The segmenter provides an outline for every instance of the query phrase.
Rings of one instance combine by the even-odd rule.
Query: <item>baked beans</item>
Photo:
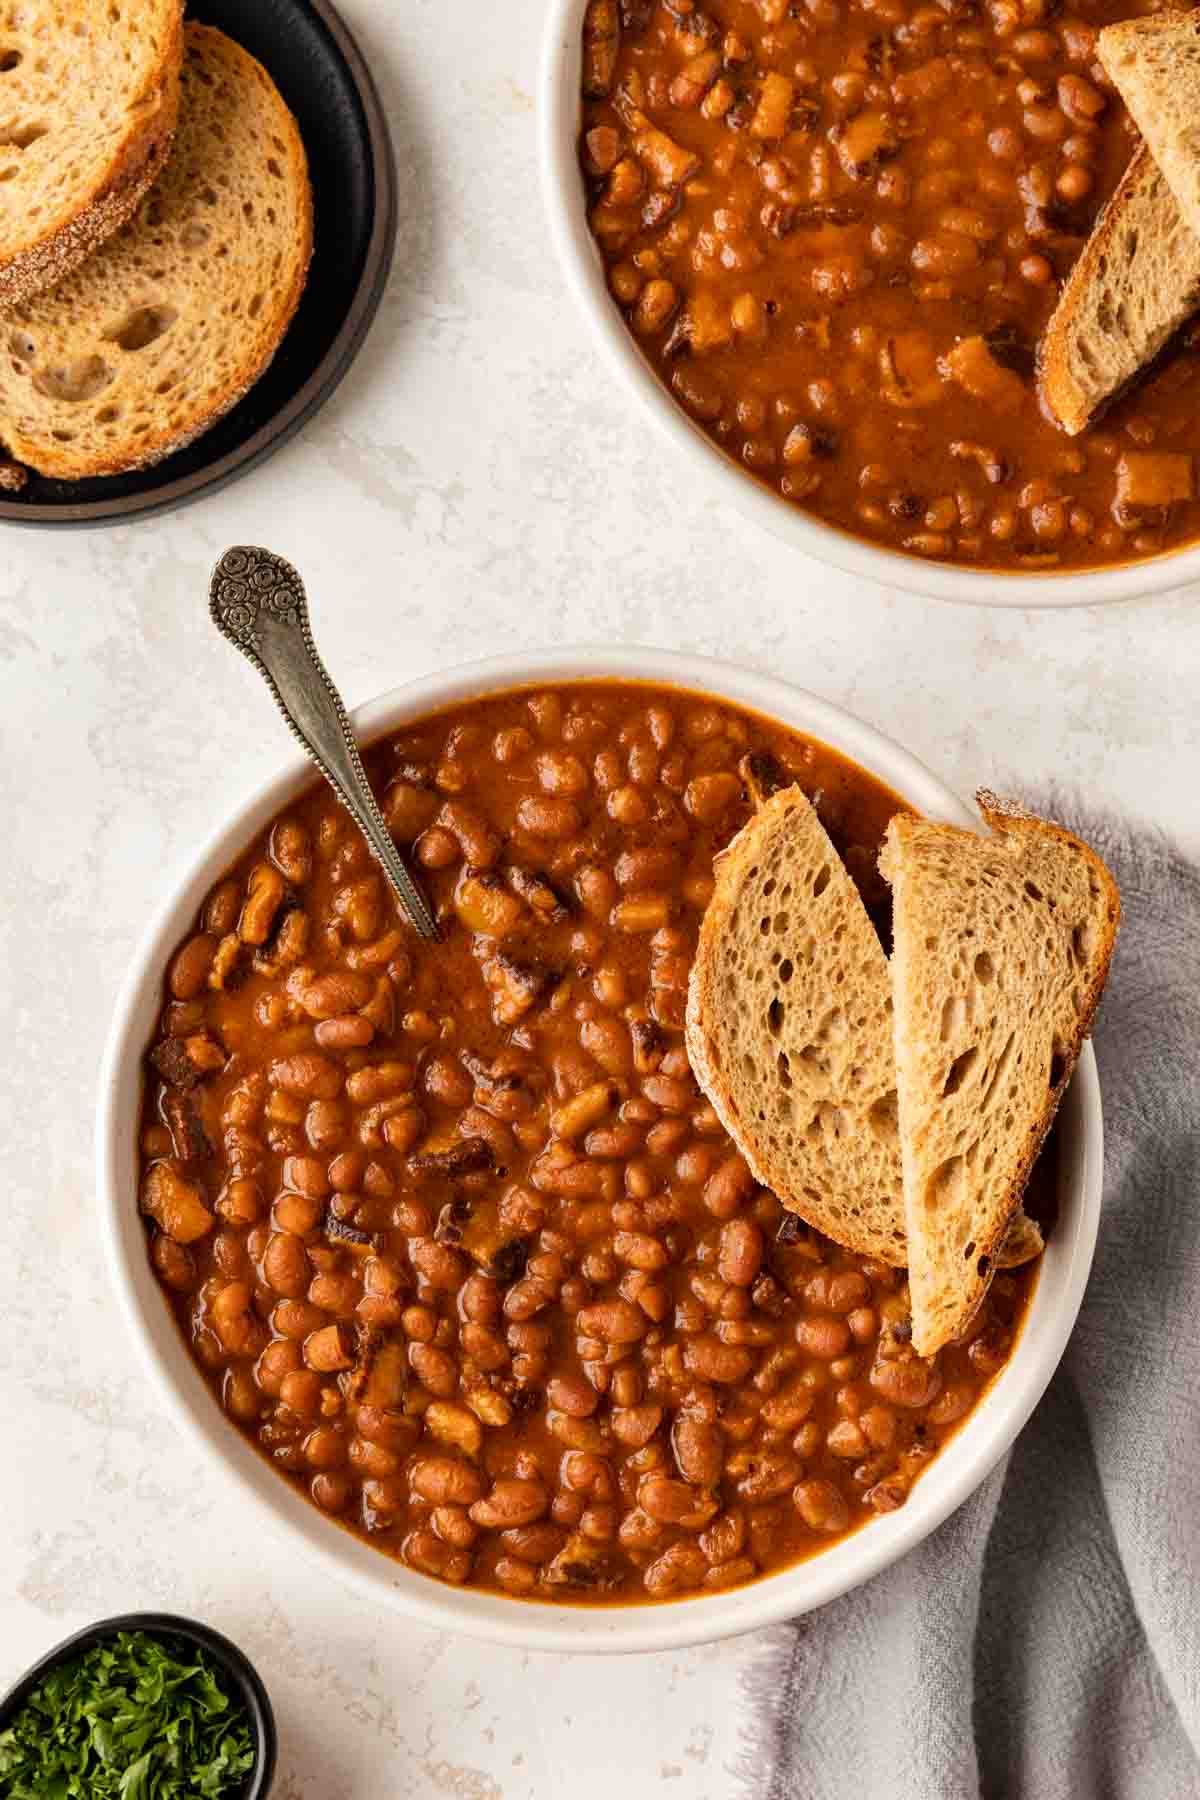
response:
[[[650,687],[597,684],[498,695],[410,727],[369,749],[364,761],[396,837],[420,871],[442,933],[431,945],[401,927],[357,831],[319,786],[287,809],[218,883],[167,969],[141,1119],[142,1187],[149,1255],[193,1355],[237,1428],[328,1516],[423,1574],[528,1598],[590,1601],[674,1598],[743,1583],[805,1556],[896,1505],[1007,1359],[1033,1277],[1002,1273],[966,1334],[927,1364],[911,1352],[904,1274],[823,1241],[756,1184],[695,1083],[682,1040],[686,983],[715,856],[750,815],[749,775],[798,780],[812,797],[886,939],[889,902],[874,859],[897,797],[826,748],[712,699]],[[640,805],[614,813],[609,798],[628,787]]]
[[[1200,337],[1192,326],[1100,423],[1071,439],[1040,407],[1034,354],[1066,278],[1138,138],[1094,51],[1099,28],[1148,8],[1145,0],[942,0],[593,0],[586,13],[581,157],[590,223],[615,301],[657,375],[717,446],[789,503],[855,535],[925,558],[1023,571],[1064,570],[1135,560],[1200,535],[1193,446],[1200,411]]]

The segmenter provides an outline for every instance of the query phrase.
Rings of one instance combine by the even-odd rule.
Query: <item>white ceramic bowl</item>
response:
[[[187,1352],[149,1264],[137,1203],[136,1141],[142,1060],[160,1008],[162,974],[171,951],[191,928],[208,889],[273,815],[313,779],[298,753],[266,788],[235,809],[176,881],[143,938],[118,1003],[100,1081],[97,1140],[101,1222],[120,1306],[152,1376],[179,1424],[232,1479],[249,1531],[262,1522],[280,1530],[331,1574],[352,1586],[369,1606],[394,1608],[429,1626],[458,1630],[523,1649],[589,1652],[659,1650],[731,1635],[804,1613],[867,1579],[922,1540],[975,1488],[1012,1442],[1051,1378],[1075,1321],[1092,1259],[1100,1207],[1103,1126],[1095,1061],[1087,1046],[1062,1110],[1059,1137],[1059,1219],[1044,1257],[1035,1296],[1015,1352],[980,1404],[915,1487],[906,1505],[808,1561],[740,1590],[658,1605],[603,1607],[541,1605],[441,1584],[402,1567],[328,1520],[270,1467],[226,1418]],[[722,662],[653,650],[582,649],[491,659],[413,681],[356,712],[355,729],[364,743],[456,702],[512,686],[594,678],[643,679],[714,694],[779,720],[838,749],[928,815],[969,825],[977,823],[970,811],[911,755],[837,707],[784,683]]]
[[[1178,588],[1200,576],[1200,546],[1171,551],[1150,559],[1088,573],[1003,573],[935,562],[884,549],[824,523],[767,490],[720,451],[662,385],[637,346],[607,288],[601,257],[588,229],[578,151],[583,18],[587,0],[547,0],[540,98],[540,149],[544,190],[551,228],[564,274],[608,366],[639,402],[644,414],[717,497],[795,548],[820,561],[882,585],[967,603],[1030,608],[1095,604]]]

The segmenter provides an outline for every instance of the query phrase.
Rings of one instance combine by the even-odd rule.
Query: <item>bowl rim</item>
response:
[[[1014,1355],[903,1506],[813,1557],[745,1587],[680,1601],[597,1607],[556,1606],[448,1586],[403,1567],[340,1527],[273,1471],[221,1412],[202,1373],[188,1355],[151,1269],[136,1203],[135,1123],[143,1056],[161,1005],[161,971],[212,884],[261,827],[314,779],[310,764],[295,750],[275,774],[229,811],[183,870],[175,869],[133,955],[116,1003],[100,1074],[96,1136],[97,1200],[110,1275],[123,1317],[152,1380],[182,1433],[219,1465],[250,1502],[249,1515],[289,1539],[370,1604],[385,1603],[431,1628],[454,1630],[519,1649],[593,1654],[673,1649],[732,1636],[805,1613],[869,1579],[923,1539],[975,1489],[1011,1444],[1041,1396],[1062,1355],[1080,1306],[1094,1250],[1100,1207],[1103,1138],[1097,1069],[1090,1044],[1085,1046],[1060,1114],[1059,1222],[1045,1253],[1035,1294]],[[979,820],[932,772],[903,748],[841,708],[787,682],[721,660],[647,648],[582,647],[487,658],[406,682],[353,711],[354,729],[364,743],[430,713],[506,689],[534,688],[548,681],[628,681],[663,684],[739,704],[825,742],[849,757],[926,814],[977,828]]]
[[[588,0],[548,0],[539,73],[539,157],[545,208],[561,271],[609,371],[636,401],[643,416],[708,483],[714,495],[779,540],[812,559],[887,588],[971,605],[1043,609],[1104,604],[1177,589],[1200,576],[1200,543],[1178,547],[1144,559],[1089,571],[1012,573],[933,561],[880,547],[787,504],[726,457],[662,385],[626,327],[608,291],[600,255],[587,227],[577,152],[582,17]]]
[[[51,1647],[26,1669],[0,1698],[0,1731],[6,1728],[45,1676],[69,1657],[123,1631],[181,1638],[209,1653],[235,1687],[249,1715],[256,1757],[248,1783],[238,1800],[266,1800],[274,1781],[278,1751],[277,1725],[268,1692],[255,1664],[239,1646],[213,1627],[190,1617],[159,1612],[137,1612],[110,1616],[82,1628]]]
[[[92,529],[129,524],[205,499],[253,470],[283,448],[328,401],[349,372],[378,313],[388,282],[396,245],[398,214],[396,165],[387,114],[366,57],[333,0],[291,0],[316,16],[350,75],[362,113],[374,187],[371,223],[360,279],[338,331],[321,358],[304,380],[256,430],[215,461],[132,495],[47,504],[0,497],[0,522],[35,529]]]

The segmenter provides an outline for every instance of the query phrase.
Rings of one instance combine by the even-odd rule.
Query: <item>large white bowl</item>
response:
[[[587,0],[547,0],[540,102],[540,149],[544,192],[552,232],[564,274],[608,366],[639,402],[644,414],[713,493],[772,534],[819,561],[886,586],[965,603],[1028,608],[1089,605],[1174,589],[1200,576],[1200,546],[1169,551],[1152,558],[1086,573],[1004,573],[936,562],[882,548],[822,522],[763,487],[721,451],[660,382],[634,340],[608,290],[602,260],[587,225],[578,150],[581,110],[582,23]]]
[[[1048,1384],[1074,1325],[1092,1259],[1100,1208],[1102,1156],[1101,1106],[1094,1057],[1086,1047],[1060,1115],[1058,1181],[1059,1216],[1016,1350],[979,1405],[915,1487],[906,1505],[810,1560],[740,1590],[655,1605],[605,1607],[541,1605],[444,1585],[407,1570],[327,1519],[269,1466],[226,1418],[186,1350],[149,1263],[137,1202],[137,1126],[143,1057],[160,1010],[162,972],[175,945],[191,929],[206,893],[258,831],[314,777],[298,753],[266,788],[235,809],[174,884],[144,936],[117,1005],[100,1081],[97,1137],[100,1216],[119,1304],[171,1414],[235,1484],[251,1531],[261,1522],[279,1529],[332,1575],[351,1585],[370,1606],[396,1609],[429,1626],[454,1629],[523,1649],[589,1652],[657,1650],[721,1638],[804,1613],[869,1578],[917,1544],[972,1492],[1012,1442]],[[583,648],[491,659],[413,681],[357,711],[353,722],[363,743],[459,701],[513,686],[601,678],[653,681],[713,694],[770,716],[841,751],[927,815],[968,825],[978,823],[971,812],[915,758],[846,712],[797,688],[716,660],[652,650]]]

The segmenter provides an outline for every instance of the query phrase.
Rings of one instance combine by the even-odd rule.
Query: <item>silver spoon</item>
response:
[[[266,681],[291,731],[355,820],[371,852],[383,870],[409,922],[424,938],[438,939],[438,928],[390,835],[368,783],[346,709],[317,652],[311,632],[304,586],[295,568],[279,556],[259,547],[239,546],[227,550],[215,568],[210,585],[210,612],[217,629],[248,659]]]

